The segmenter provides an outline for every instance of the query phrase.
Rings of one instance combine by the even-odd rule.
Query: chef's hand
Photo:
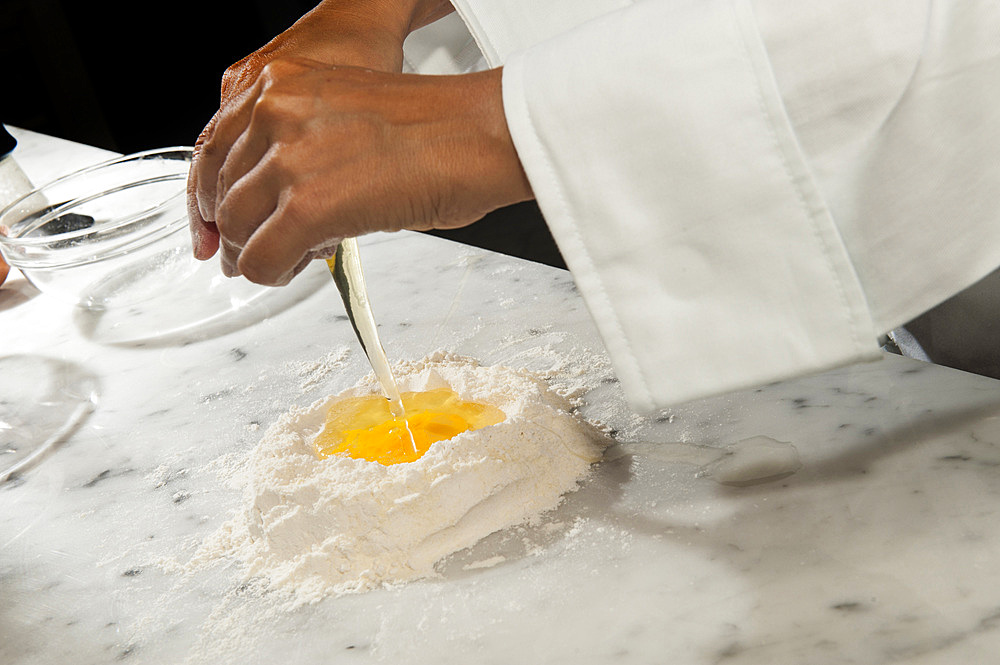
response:
[[[323,0],[316,7],[263,47],[228,68],[223,75],[220,110],[249,89],[269,62],[288,57],[306,58],[330,65],[356,66],[383,71],[400,71],[402,64],[402,44],[409,32],[432,22],[452,12],[454,8],[448,0]],[[202,259],[210,258],[218,249],[218,234],[214,224],[205,219],[197,205],[197,170],[193,170],[188,185],[189,213],[195,256]],[[218,113],[209,122],[194,145],[194,159],[196,163],[205,139],[213,130],[218,120]]]
[[[228,275],[242,274],[252,281],[269,285],[285,284],[316,256],[328,256],[341,238],[372,232],[405,229],[453,228],[471,223],[493,209],[533,197],[512,142],[503,112],[500,69],[456,76],[425,76],[377,72],[365,69],[327,66],[314,61],[278,59],[266,65],[252,88],[222,109],[194,165],[197,204],[203,218],[215,223],[220,234],[223,271]]]

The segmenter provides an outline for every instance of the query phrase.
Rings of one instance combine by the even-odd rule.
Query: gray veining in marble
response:
[[[266,613],[268,599],[236,582],[234,569],[222,567],[184,578],[153,565],[158,557],[183,557],[224,521],[240,497],[209,466],[222,455],[243,455],[282,411],[354,384],[367,368],[324,266],[313,266],[289,291],[259,293],[239,315],[158,335],[138,335],[63,306],[16,278],[0,290],[0,363],[44,358],[89,379],[94,405],[40,463],[0,483],[0,663],[356,662],[455,663],[688,663],[693,664],[990,663],[1000,654],[1000,387],[996,381],[898,357],[698,402],[646,417],[629,414],[585,308],[567,273],[406,232],[363,239],[362,251],[375,312],[391,358],[417,358],[438,347],[496,362],[552,371],[556,382],[589,384],[582,412],[614,429],[617,442],[587,482],[539,525],[502,531],[444,562],[441,578],[361,595],[329,599],[291,613]],[[38,181],[103,156],[90,149],[18,131],[21,167]],[[773,447],[778,471],[770,482],[733,485],[719,469],[753,459],[761,442]],[[342,367],[322,369],[315,361],[349,348]]]

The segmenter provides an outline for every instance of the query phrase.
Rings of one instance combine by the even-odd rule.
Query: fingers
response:
[[[192,164],[198,212],[203,220],[212,222],[216,220],[216,207],[219,199],[217,189],[220,173],[233,146],[248,128],[261,85],[260,79],[253,87],[222,108],[205,129],[202,145]]]
[[[337,238],[330,244],[316,251],[314,258],[325,260],[333,258],[339,245],[343,238]]]
[[[273,174],[267,159],[261,159],[247,172],[238,177],[232,185],[226,188],[226,193],[219,204],[217,211],[217,226],[222,237],[221,252],[221,263],[224,274],[231,276],[242,274],[238,265],[238,259],[245,245],[264,222],[276,212],[280,190],[280,178]]]
[[[309,149],[314,140],[305,128],[312,118],[303,116],[301,98],[276,82],[282,77],[309,70],[312,65],[303,61],[272,62],[252,90],[223,115],[206,139],[194,182],[199,213],[204,218],[214,220],[218,235],[222,270],[228,276],[244,275],[253,281],[264,284],[284,283],[300,271],[318,249],[336,244],[339,240],[323,232],[313,187],[291,186],[294,181],[303,179],[300,167],[317,164]]]
[[[302,259],[290,270],[276,275],[267,281],[263,281],[253,280],[259,283],[271,286],[282,286],[287,285],[290,281],[307,267],[311,263],[313,259],[318,258],[317,252],[310,252]]]
[[[258,127],[252,117],[249,127],[237,139],[228,152],[217,177],[215,193],[216,201],[216,220],[218,224],[219,209],[229,190],[263,160],[269,148],[269,142],[267,128]]]
[[[328,258],[334,255],[337,246],[342,238],[330,236],[322,213],[327,207],[317,203],[314,196],[295,196],[290,189],[285,191],[272,215],[261,224],[247,241],[237,259],[238,271],[253,282],[268,285],[283,285],[300,272],[312,260],[319,257]]]
[[[210,258],[222,247],[223,251],[223,271],[230,275],[237,275],[232,238],[225,242],[221,240],[218,222],[218,207],[228,190],[261,159],[267,145],[267,136],[248,131],[261,85],[256,85],[219,110],[204,129],[196,143],[187,185],[189,222],[192,238],[194,257],[203,260]],[[266,217],[270,209],[257,216],[258,221]]]
[[[244,275],[253,282],[270,285],[285,284],[313,258],[320,256],[332,256],[341,238],[330,234],[327,212],[330,208],[330,192],[328,188],[315,186],[315,178],[312,186],[290,186],[286,184],[290,177],[284,164],[310,161],[287,156],[294,152],[291,148],[274,146],[227,190],[217,209],[217,224],[221,239],[221,261],[223,272],[229,276]],[[242,158],[240,154],[233,154],[234,162]],[[252,151],[249,160],[256,157]]]
[[[206,221],[202,216],[197,202],[198,172],[194,165],[198,160],[205,139],[216,121],[217,116],[214,116],[198,138],[193,149],[192,165],[189,171],[187,181],[187,207],[194,257],[199,260],[207,260],[216,253],[219,245],[219,235],[215,224]]]
[[[250,68],[243,64],[249,61],[249,57],[227,69],[223,77],[222,88],[222,104],[198,137],[194,147],[192,163],[187,182],[187,208],[194,255],[196,259],[207,260],[217,252],[220,246],[220,236],[214,221],[214,204],[218,197],[213,188],[217,183],[217,178],[211,175],[223,149],[223,136],[216,135],[216,129],[223,111],[228,105],[239,101],[239,95],[250,87]],[[205,144],[211,138],[213,142],[209,155],[205,155]],[[236,132],[234,127],[226,135]],[[257,72],[252,71],[254,78]]]

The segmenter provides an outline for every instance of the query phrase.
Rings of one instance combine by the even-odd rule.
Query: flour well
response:
[[[600,456],[606,441],[595,429],[570,413],[571,404],[550,389],[538,374],[501,367],[484,367],[469,359],[439,353],[419,361],[394,366],[401,391],[413,391],[449,387],[463,398],[493,404],[506,414],[504,422],[436,443],[416,462],[388,466],[345,457],[317,458],[310,440],[321,430],[328,406],[335,399],[376,391],[372,378],[343,393],[288,412],[268,429],[237,479],[245,493],[238,513],[202,546],[190,564],[196,566],[234,558],[241,564],[244,577],[265,579],[270,588],[291,591],[295,605],[315,601],[327,595],[356,592],[435,575],[435,564],[447,555],[470,546],[492,532],[530,520],[558,505],[563,494],[572,490]]]

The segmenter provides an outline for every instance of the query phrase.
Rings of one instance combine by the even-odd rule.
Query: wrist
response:
[[[502,80],[503,68],[499,67],[479,74],[482,78],[484,92],[479,97],[481,103],[479,109],[482,116],[485,135],[492,146],[497,165],[498,180],[494,185],[505,197],[502,206],[533,199],[534,195],[518,155],[507,123],[502,96]]]
[[[448,0],[324,0],[307,15],[321,16],[326,20],[335,21],[342,29],[346,27],[369,36],[378,36],[401,48],[403,42],[412,31],[429,24],[452,12],[454,8]]]
[[[442,78],[451,89],[450,96],[445,98],[444,106],[456,109],[451,117],[454,125],[445,133],[451,140],[442,142],[449,152],[438,161],[446,173],[444,181],[449,183],[452,200],[459,203],[454,206],[442,205],[438,228],[462,226],[498,208],[533,199],[534,195],[518,155],[507,125],[502,96],[502,67],[486,71]]]

